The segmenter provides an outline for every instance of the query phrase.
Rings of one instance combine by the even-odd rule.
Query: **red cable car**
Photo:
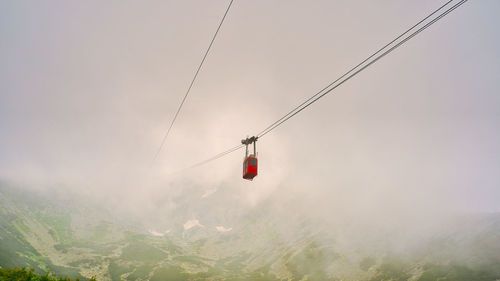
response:
[[[242,140],[242,144],[245,144],[246,148],[246,152],[244,161],[243,162],[243,178],[249,180],[253,180],[254,177],[257,176],[258,172],[258,163],[256,149],[256,145],[257,137],[253,136],[255,137],[248,138],[244,140]],[[249,155],[248,154],[248,145],[250,144],[253,143],[254,145],[254,153]]]
[[[254,155],[249,155],[251,156],[246,157],[243,163],[243,178],[249,180],[253,180],[254,177],[257,176],[257,172],[258,168],[257,159]]]

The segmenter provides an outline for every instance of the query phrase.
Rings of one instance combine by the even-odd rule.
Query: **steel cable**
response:
[[[256,136],[260,138],[267,134],[297,114],[338,87],[352,78],[364,70],[414,37],[454,10],[469,0],[462,0],[457,3],[421,27],[387,50],[370,61],[365,65],[358,69],[357,68],[362,65],[385,49],[390,45],[394,43],[416,27],[424,22],[437,12],[453,1],[451,0],[446,3],[419,22],[390,42],[373,54],[317,93],[305,101],[282,117],[267,127],[258,134]],[[244,145],[238,145],[214,156],[191,166],[185,169],[193,168],[207,163],[222,157],[237,150],[244,147]],[[340,80],[345,77],[346,79]]]
[[[224,21],[229,11],[234,0],[231,0],[225,12],[209,45],[198,67],[192,80],[173,118],[168,129],[165,134],[160,145],[160,146],[153,159],[153,163],[156,160],[162,149],[179,114],[187,98],[196,79],[202,67],[202,66],[206,59],[209,52]]]

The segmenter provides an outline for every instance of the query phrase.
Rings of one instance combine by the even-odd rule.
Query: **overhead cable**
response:
[[[445,16],[449,13],[469,0],[462,0],[411,34],[386,51],[369,62],[365,65],[358,69],[360,66],[405,35],[451,2],[454,0],[451,0],[446,3],[428,16],[396,38],[350,70],[308,99],[279,119],[257,134],[259,138],[265,135],[291,118],[306,108],[350,79],[394,50]],[[348,77],[342,80],[340,80],[348,75],[350,75]],[[352,73],[355,69],[356,71]]]
[[[244,147],[244,145],[240,144],[240,145],[233,147],[225,151],[215,155],[205,160],[199,162],[188,167],[183,169],[184,170],[185,170],[197,167],[220,158],[228,154],[238,150]]]
[[[196,71],[194,76],[191,81],[187,90],[169,126],[155,155],[153,159],[153,163],[157,159],[166,141],[175,122],[184,104],[199,73],[215,40],[218,33],[229,11],[234,0],[231,0],[218,26],[216,31],[213,36],[211,41]]]
[[[409,35],[388,49],[384,50],[420,25],[446,6],[450,4],[454,0],[451,0],[446,3],[423,19],[370,56],[317,93],[299,105],[256,135],[259,138],[267,134],[309,106],[329,93],[361,72],[376,62],[402,45],[409,40],[435,23],[448,14],[469,0],[462,0],[455,4]],[[244,147],[244,145],[238,145],[192,166],[190,168],[196,167],[207,163],[217,159]]]

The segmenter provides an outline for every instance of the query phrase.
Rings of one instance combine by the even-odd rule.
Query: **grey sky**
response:
[[[500,67],[499,0],[471,0],[436,24],[258,142],[261,172],[253,183],[241,180],[242,150],[197,169],[179,173],[174,172],[238,144],[241,138],[258,132],[445,2],[428,0],[408,1],[235,1],[211,52],[158,160],[150,170],[150,162],[228,3],[218,1],[31,1],[1,1],[0,6],[0,178],[32,184],[59,183],[105,197],[119,190],[124,194],[117,201],[140,197],[150,198],[165,188],[182,190],[182,183],[196,184],[208,190],[222,182],[240,191],[251,205],[274,192],[305,194],[327,205],[360,207],[393,204],[395,209],[482,211],[500,211]]]

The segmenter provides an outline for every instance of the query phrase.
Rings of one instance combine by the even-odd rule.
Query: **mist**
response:
[[[305,219],[313,232],[336,233],[339,243],[384,247],[403,252],[446,228],[457,214],[496,213],[500,211],[500,98],[498,94],[500,69],[498,32],[500,1],[471,1],[258,141],[259,175],[251,182],[240,179],[244,149],[195,168],[187,168],[240,143],[241,139],[259,132],[439,6],[444,1],[375,1],[355,3],[351,1],[236,1],[158,158],[153,158],[228,1],[107,2],[2,2],[0,6],[0,179],[19,188],[49,194],[60,193],[94,203],[126,220],[137,222],[144,230],[166,231],[197,220],[200,225],[226,230],[263,211],[271,221],[281,221],[275,228],[285,237],[291,226]]]

